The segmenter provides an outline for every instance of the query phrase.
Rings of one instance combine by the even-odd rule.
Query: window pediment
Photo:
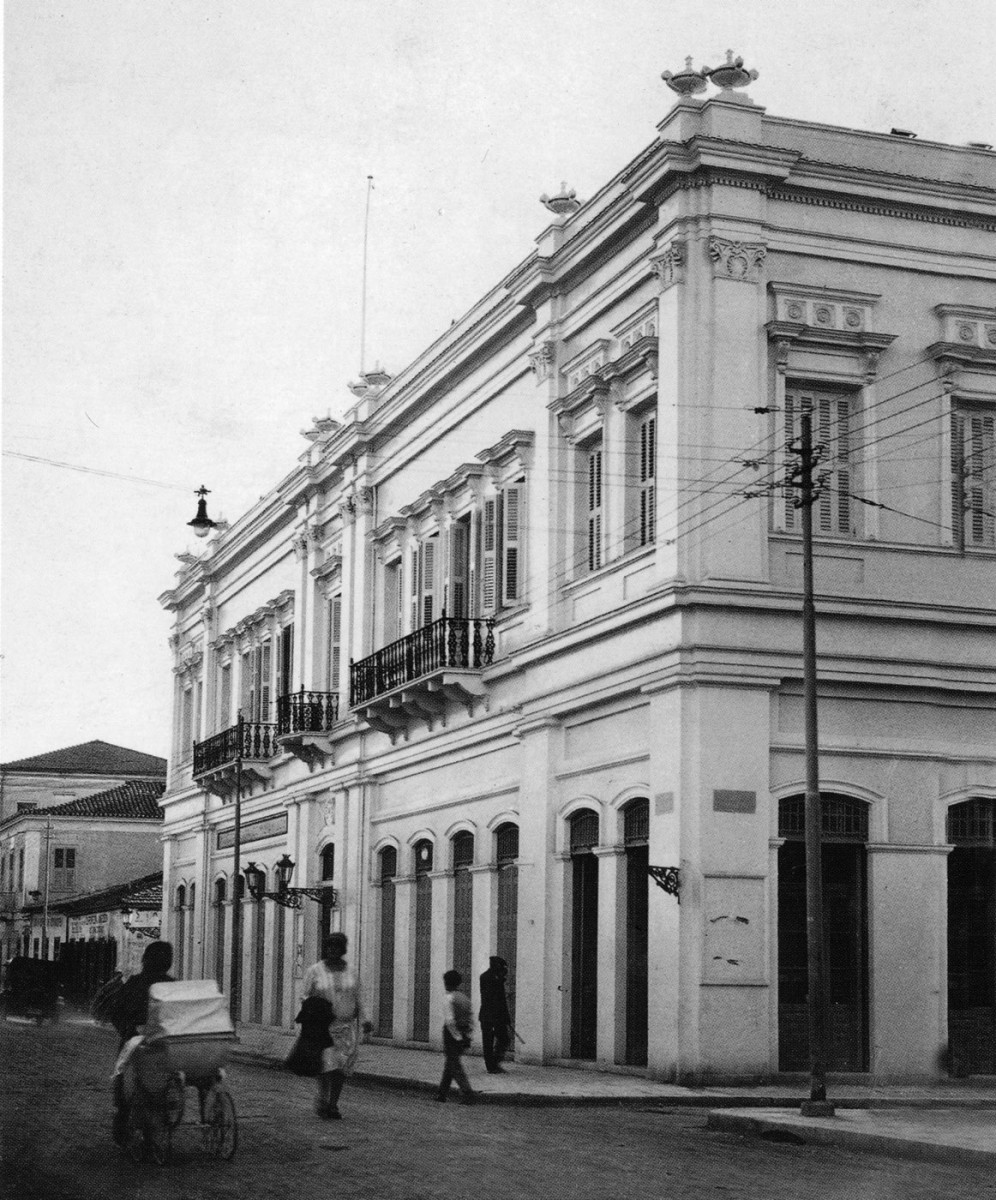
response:
[[[774,316],[766,325],[769,340],[777,346],[776,364],[780,370],[812,375],[822,374],[829,378],[856,377],[874,378],[880,353],[896,339],[897,335],[879,332],[874,329],[875,307],[880,296],[875,294],[773,282],[768,285],[773,302]]]

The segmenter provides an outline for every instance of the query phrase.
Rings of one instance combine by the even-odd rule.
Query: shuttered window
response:
[[[469,519],[455,522],[450,531],[450,556],[449,593],[447,599],[447,612],[450,617],[463,618],[468,617]]]
[[[807,409],[811,412],[812,441],[820,456],[814,473],[822,478],[814,510],[814,532],[828,536],[853,534],[853,449],[851,445],[851,398],[845,394],[795,389],[785,393],[785,439],[787,444],[796,444],[801,435],[801,413]],[[796,489],[787,489],[784,504],[785,528],[790,531],[801,531],[801,516],[794,504]]]
[[[228,727],[231,717],[231,694],[232,676],[231,663],[226,663],[220,668],[219,707],[217,728],[220,730]]]
[[[963,549],[996,549],[996,415],[988,411],[964,408],[952,410],[951,421],[952,527],[955,545]]]
[[[294,631],[293,622],[280,629],[278,645],[279,656],[278,677],[278,696],[288,696],[293,690],[293,669]]]
[[[492,615],[502,607],[513,607],[523,603],[525,596],[524,560],[525,536],[525,483],[520,480],[501,489],[496,496],[485,499],[482,508],[480,535],[481,557],[481,582],[480,615]]]
[[[603,492],[602,469],[602,449],[600,445],[587,451],[587,558],[589,571],[598,570],[602,565],[602,504]]]
[[[521,599],[521,533],[523,488],[521,484],[514,484],[504,488],[502,505],[503,519],[502,523],[503,555],[502,586],[502,605],[509,606],[517,604]]]
[[[639,525],[638,542],[641,547],[655,542],[655,496],[656,474],[656,415],[651,415],[642,419],[639,424],[639,452],[638,475],[639,499]]]
[[[327,684],[329,692],[337,692],[339,688],[341,665],[341,624],[342,602],[341,595],[336,595],[329,600],[327,613],[328,625]]]

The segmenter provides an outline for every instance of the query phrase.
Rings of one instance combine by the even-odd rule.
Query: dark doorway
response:
[[[828,1070],[860,1072],[868,1070],[867,895],[866,879],[867,805],[849,797],[822,796],[822,862],[825,954],[831,1041]],[[779,1066],[782,1071],[800,1071],[809,1069],[807,928],[806,923],[806,874],[804,828],[804,797],[795,797],[780,803],[779,835],[786,839],[778,851]]]
[[[511,823],[505,823],[496,830],[496,856],[498,864],[496,950],[497,955],[505,959],[508,969],[506,988],[510,1015],[514,1029],[515,1016],[517,951],[518,881],[519,831],[517,826]]]
[[[472,959],[473,878],[470,870],[474,856],[474,835],[463,830],[452,837],[452,864],[454,873],[452,967],[460,973],[463,979],[462,990],[473,1002],[474,981],[472,977]]]
[[[947,840],[955,846],[948,859],[948,1033],[951,1071],[955,1074],[996,1074],[996,800],[979,798],[952,807],[948,812]]]
[[[395,933],[395,878],[397,870],[397,851],[392,847],[386,847],[380,854],[381,899],[380,914],[380,941],[377,1028],[380,1037],[393,1037],[394,981]]]
[[[625,1063],[643,1067],[647,1062],[648,1038],[648,898],[649,876],[648,872],[649,802],[644,798],[627,805],[624,815],[624,839],[626,850],[626,992]]]
[[[596,1055],[597,1033],[597,956],[598,934],[598,861],[593,852],[599,837],[599,818],[593,810],[583,810],[570,817],[570,844],[572,867],[572,939],[570,1057],[581,1059],[594,1059]]]
[[[433,860],[433,847],[431,842],[424,840],[415,845],[415,936],[413,992],[413,1040],[428,1042],[429,1038],[430,993],[431,989],[432,883],[430,876]]]

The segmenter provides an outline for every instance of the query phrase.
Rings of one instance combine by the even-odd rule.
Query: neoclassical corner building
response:
[[[810,410],[820,453],[815,529],[826,930],[834,1069],[902,1080],[996,1070],[996,436],[996,155],[989,149],[773,117],[739,88],[750,76],[730,63],[710,80],[690,70],[670,80],[679,97],[648,147],[590,198],[544,197],[550,221],[520,264],[405,370],[363,374],[341,419],[316,419],[297,465],[250,511],[185,560],[163,603],[174,615],[175,722],[165,812],[165,922],[184,973],[229,979],[235,771],[242,764],[241,864],[262,869],[270,892],[285,854],[295,863],[291,885],[315,889],[296,909],[244,893],[242,1037],[268,1045],[291,1032],[302,968],[316,956],[322,928],[343,928],[363,977],[376,1035],[400,1044],[436,1044],[442,1019],[441,972],[453,964],[473,981],[496,952],[510,961],[521,1059],[623,1064],[669,1081],[729,1080],[805,1069],[807,1015],[801,632],[802,549],[795,458],[801,411]]]

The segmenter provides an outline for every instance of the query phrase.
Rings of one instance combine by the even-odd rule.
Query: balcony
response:
[[[289,751],[306,763],[312,771],[333,759],[331,731],[339,716],[339,694],[334,692],[307,691],[303,688],[298,692],[279,697],[277,703],[277,741],[281,748]]]
[[[400,730],[406,729],[411,720],[425,720],[431,729],[438,718],[444,723],[448,703],[458,703],[472,713],[474,701],[485,694],[480,672],[493,661],[495,649],[494,619],[446,617],[445,612],[437,620],[379,650],[350,667],[350,708],[368,725],[393,737]]]
[[[274,723],[241,721],[203,741],[194,744],[193,778],[206,790],[221,797],[224,802],[235,795],[239,761],[241,761],[243,780],[251,786],[255,782],[265,783],[273,776],[268,763],[280,751],[276,739],[277,727]]]

